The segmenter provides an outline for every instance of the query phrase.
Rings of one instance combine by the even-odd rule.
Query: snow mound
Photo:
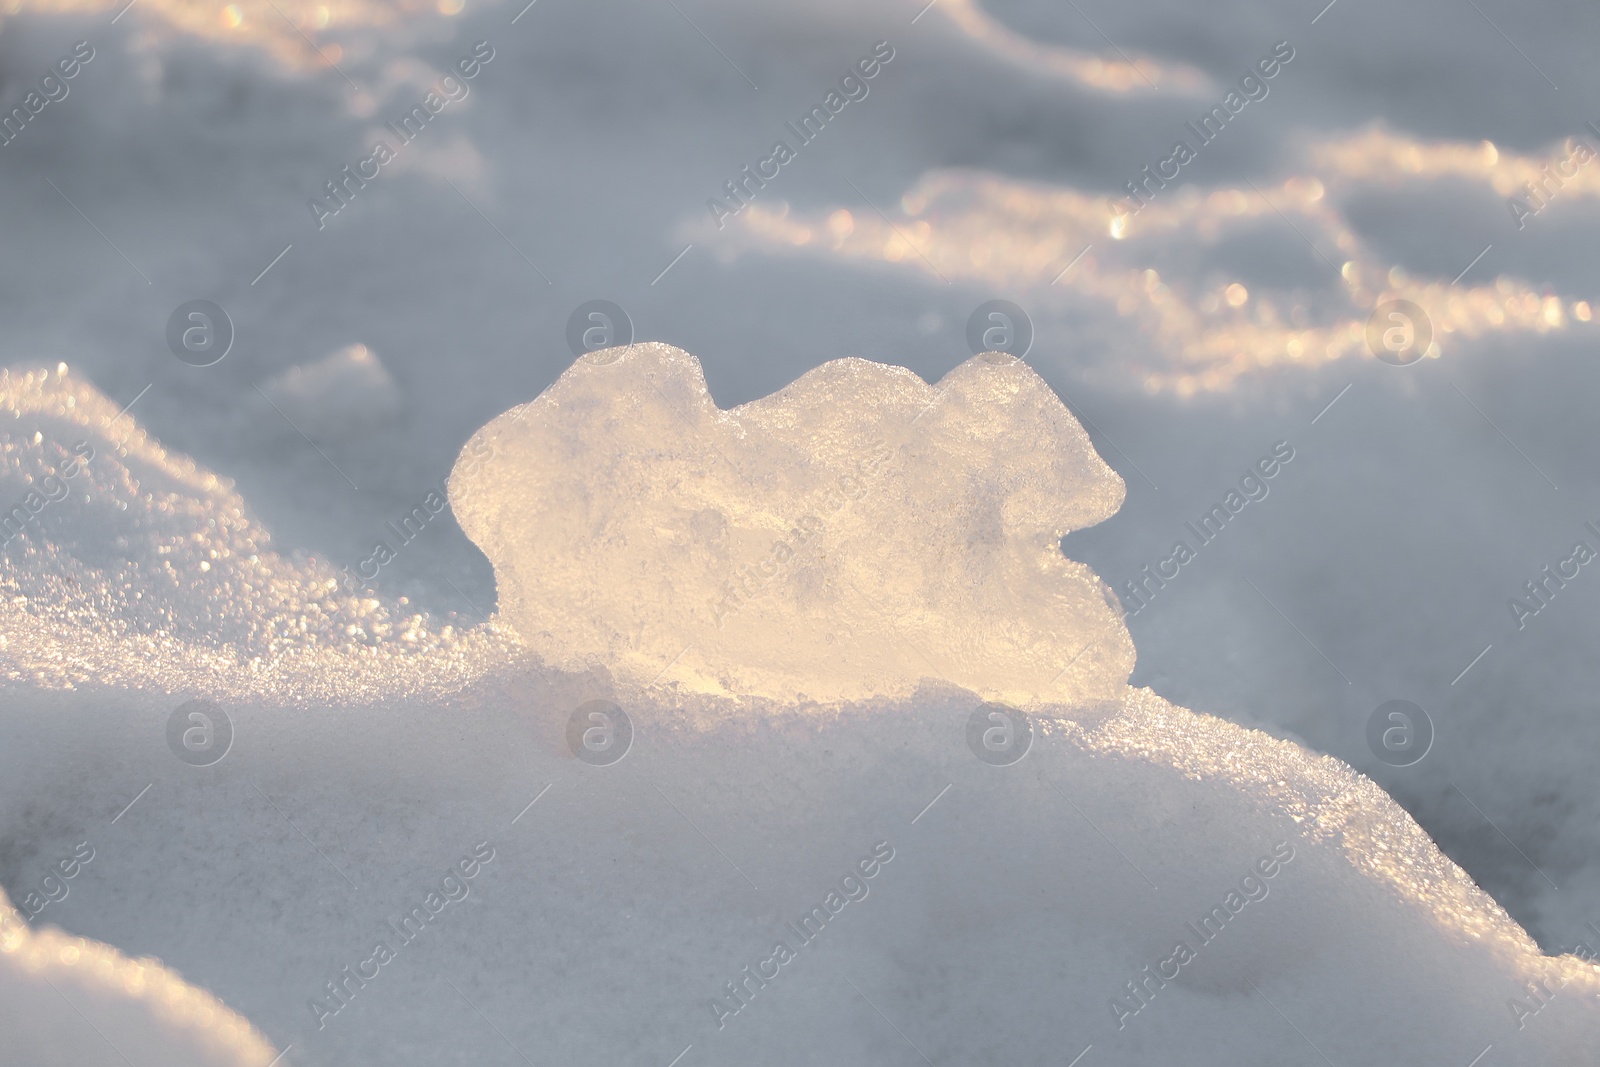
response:
[[[5,1062],[40,1067],[124,1064],[133,1067],[265,1067],[275,1061],[276,1052],[250,1023],[207,992],[194,987],[153,959],[129,959],[109,946],[48,927],[32,930],[0,889],[0,1033],[4,1034]]]
[[[1056,531],[1104,518],[1123,493],[1059,401],[1020,364],[969,362],[932,388],[906,372],[853,360],[827,364],[777,395],[724,413],[711,403],[692,357],[660,345],[587,356],[539,399],[494,421],[463,450],[449,492],[500,575],[503,613],[532,650],[487,627],[413,642],[392,631],[336,646],[311,629],[206,650],[171,607],[199,594],[147,563],[169,555],[179,577],[199,559],[247,636],[318,603],[316,568],[271,557],[231,488],[129,428],[119,446],[115,406],[59,372],[4,377],[0,397],[21,425],[7,449],[9,489],[35,484],[43,502],[6,581],[39,582],[53,565],[86,581],[1,610],[0,864],[24,903],[34,861],[101,834],[106,852],[50,915],[104,942],[154,951],[239,1006],[297,1064],[488,1062],[513,1048],[532,1062],[669,1062],[692,1046],[695,1064],[933,1061],[1234,1064],[1296,1062],[1468,1063],[1492,1046],[1493,1063],[1528,1067],[1581,1062],[1600,1027],[1600,967],[1573,956],[1549,957],[1373,783],[1334,758],[1176,706],[1124,682],[1133,651],[1092,574],[1060,557]],[[39,1063],[123,1062],[56,1042],[73,1007],[134,1063],[269,1063],[266,1043],[214,1001],[94,943],[0,921],[0,1033]],[[728,563],[757,561],[798,512],[822,524],[718,629],[705,600]],[[218,761],[197,766],[173,745],[171,723],[196,693],[217,693],[233,743]],[[669,664],[677,689],[650,687],[645,652],[705,642]],[[216,549],[249,534],[269,585]],[[440,874],[469,850],[489,856],[467,887]],[[153,1011],[124,996],[139,969],[162,992]],[[569,1025],[596,1003],[626,1003],[599,1027]],[[979,704],[966,690],[1030,699],[1028,712]],[[1066,660],[1054,690],[1028,680],[1049,655]],[[925,672],[893,639],[941,655],[951,666]],[[162,1014],[169,999],[188,1004],[193,1027]],[[68,477],[78,433],[95,451]]]
[[[909,370],[853,359],[825,363],[774,395],[723,412],[714,405],[695,357],[665,344],[642,344],[588,355],[535,400],[496,419],[467,442],[449,485],[459,523],[495,564],[502,618],[551,665],[567,670],[604,666],[623,684],[673,683],[694,692],[825,702],[907,695],[929,678],[1014,704],[1115,700],[1133,667],[1133,645],[1107,589],[1087,567],[1063,558],[1060,537],[1113,515],[1125,495],[1122,481],[1096,454],[1085,432],[1044,381],[1022,362],[1005,356],[970,359],[931,388]]]
[[[375,353],[365,344],[351,344],[314,363],[293,366],[261,387],[264,400],[276,408],[292,425],[283,425],[283,420],[266,420],[286,434],[298,430],[320,441],[366,434],[399,417],[403,403],[400,389]]]
[[[62,366],[0,372],[0,626],[3,677],[29,679],[52,688],[88,682],[137,685],[153,671],[171,685],[209,696],[315,693],[329,701],[375,678],[368,656],[377,653],[391,665],[391,684],[411,669],[395,661],[447,646],[460,652],[453,629],[404,612],[400,605],[352,593],[327,560],[281,557],[228,480],[164,449],[115,404]]]

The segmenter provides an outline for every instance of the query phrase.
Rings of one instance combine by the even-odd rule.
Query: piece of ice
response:
[[[926,678],[1017,704],[1115,699],[1133,667],[1133,647],[1113,598],[1092,571],[1060,553],[1061,536],[1114,514],[1125,490],[1066,407],[1025,363],[1003,356],[970,359],[932,388],[907,370],[851,359],[824,364],[772,396],[724,412],[715,407],[694,357],[665,344],[638,344],[581,359],[536,400],[491,422],[465,446],[449,486],[459,523],[495,563],[502,618],[551,666],[571,670],[604,666],[623,684],[674,683],[695,692],[825,702],[908,695]]]

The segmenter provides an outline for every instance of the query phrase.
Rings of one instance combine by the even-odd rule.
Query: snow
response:
[[[403,410],[399,388],[379,358],[365,345],[353,344],[335,351],[322,360],[293,367],[260,386],[263,400],[284,416],[281,434],[301,433],[320,441],[367,434],[399,419]]]
[[[49,824],[95,843],[65,902],[92,897],[73,925],[113,943],[155,946],[301,1062],[474,1062],[506,1043],[525,1055],[588,1061],[697,1051],[706,1063],[896,1055],[891,1020],[934,1062],[988,1055],[1030,1062],[1091,1046],[1125,1062],[1182,1054],[1200,1064],[1270,1056],[1299,1040],[1347,1060],[1376,1045],[1398,1064],[1498,1047],[1506,1063],[1561,1063],[1591,1039],[1600,1011],[1600,965],[1547,955],[1374,784],[1334,758],[1177,707],[1100,669],[1027,694],[1030,712],[979,701],[1018,690],[1006,673],[947,678],[882,653],[829,661],[801,641],[818,619],[861,619],[845,570],[774,585],[750,601],[743,644],[693,614],[726,580],[713,550],[828,488],[871,441],[885,440],[882,492],[817,531],[819,562],[876,537],[873,590],[911,626],[972,616],[971,587],[1012,595],[1040,584],[1038,555],[1067,527],[1108,514],[1123,492],[1073,419],[1024,363],[999,355],[970,360],[935,387],[863,360],[826,364],[776,396],[723,412],[710,403],[694,358],[670,346],[642,344],[587,355],[541,397],[496,419],[462,449],[449,492],[507,589],[504,616],[469,633],[417,621],[399,634],[372,598],[342,598],[324,563],[278,558],[216,476],[166,452],[63,369],[10,375],[5,399],[22,427],[8,445],[12,484],[39,476],[64,438],[96,441],[81,484],[27,533],[39,586],[9,602],[2,633],[36,716],[12,723],[1,779],[8,811],[72,783]],[[1040,634],[1059,658],[1082,640],[1113,665],[1128,641],[1090,572],[1060,559],[1057,582],[1088,584],[1098,595],[1003,602],[976,629]],[[188,1062],[264,1063],[266,1048],[220,1008],[164,1047]],[[45,1049],[72,1016],[25,977],[9,1024]],[[675,674],[635,655],[657,632],[693,634],[709,667]],[[108,1046],[145,1042],[164,1017],[121,1001],[100,1016]],[[20,975],[71,939],[47,930],[0,945]],[[180,547],[216,564],[198,587],[149,579]],[[172,717],[227,738],[219,758],[187,758]],[[603,730],[621,755],[584,760],[568,719]],[[228,605],[228,620],[185,631],[167,621],[203,604]],[[957,664],[973,630],[915,630]],[[563,1025],[596,1001],[628,1005],[599,1029]],[[953,571],[896,572],[907,543]],[[184,1053],[184,1040],[234,1042],[232,1052]],[[583,657],[607,629],[635,638]],[[79,950],[114,962],[115,949],[79,939]],[[856,866],[858,884],[816,876]],[[800,677],[831,701],[787,690]],[[867,884],[861,854],[883,861]],[[870,631],[837,642],[869,649]],[[745,558],[771,550],[751,536]]]
[[[11,108],[83,40],[95,55],[1,153],[4,311],[0,506],[39,505],[2,551],[0,884],[18,902],[84,840],[97,856],[36,919],[129,957],[158,957],[257,1026],[284,1063],[429,1062],[613,1058],[660,1064],[759,1058],[1032,1058],[1083,1067],[1179,1054],[1196,1062],[1580,1062],[1594,1038],[1592,973],[1567,956],[1600,926],[1600,819],[1591,788],[1598,618],[1583,574],[1520,627],[1507,602],[1587,533],[1600,492],[1591,459],[1594,167],[1582,164],[1531,212],[1508,202],[1594,138],[1592,16],[1579,7],[1331,6],[918,2],[630,5],[189,3],[51,0],[0,14],[0,107]],[[792,587],[764,593],[695,654],[617,633],[562,647],[505,588],[517,535],[464,531],[430,505],[471,440],[568,373],[567,317],[595,298],[625,307],[637,337],[695,352],[716,405],[695,409],[728,433],[805,374],[856,356],[938,383],[972,356],[964,327],[980,303],[1006,298],[1032,318],[1030,363],[1127,489],[1121,510],[1018,525],[1015,544],[1068,526],[1063,567],[1121,590],[1280,440],[1297,458],[1127,628],[1140,653],[1125,691],[1127,643],[1052,693],[973,657],[926,673],[904,648],[879,696],[849,656],[805,690],[817,652]],[[499,850],[472,889],[320,1031],[306,1002],[485,838]],[[896,57],[751,206],[717,230],[705,202],[881,40]],[[879,840],[898,850],[857,903],[720,1031],[707,1004]],[[1158,197],[1114,233],[1106,202],[1280,40],[1296,57]],[[482,40],[496,58],[321,231],[306,204]],[[1297,856],[1120,1031],[1109,1004],[1283,840]],[[1019,763],[988,765],[967,747],[978,691],[1031,705],[1033,745]],[[227,309],[236,344],[214,367],[175,360],[164,331],[174,308],[201,298]],[[1386,297],[1424,308],[1435,345],[1406,367],[1380,364],[1365,338],[1371,310]],[[622,704],[636,727],[624,759],[587,765],[568,746],[571,713],[597,699]],[[1397,698],[1426,711],[1436,736],[1421,762],[1396,767],[1368,747],[1368,719]],[[200,699],[230,716],[228,755],[198,768],[168,751],[168,721]],[[1,956],[16,1033],[83,1026],[53,992]],[[137,1063],[159,1012],[61,985]],[[785,494],[738,494],[756,563],[788,518]],[[1109,629],[1077,610],[1033,621],[1034,649]],[[664,618],[655,596],[607,603],[601,617]],[[752,622],[765,612],[792,630],[794,662]],[[123,1062],[95,1042],[60,1050],[69,1063]],[[960,545],[942,574],[993,575]],[[918,610],[977,597],[896,592]],[[941,635],[968,621],[915,618]]]
[[[7,1053],[12,1062],[31,1064],[102,1063],[109,1054],[134,1067],[182,1063],[199,1067],[270,1064],[275,1052],[248,1021],[152,959],[130,960],[107,946],[49,928],[31,930],[4,894],[0,892],[0,1023],[4,1028]]]

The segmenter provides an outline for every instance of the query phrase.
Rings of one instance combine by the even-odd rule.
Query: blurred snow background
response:
[[[1036,330],[1029,361],[1073,407],[1129,492],[1115,518],[1069,537],[1067,551],[1117,588],[1156,561],[1278,441],[1296,450],[1263,501],[1252,503],[1129,623],[1140,656],[1133,680],[1176,702],[1302,740],[1369,773],[1548,950],[1571,947],[1600,916],[1600,820],[1592,773],[1600,594],[1587,567],[1521,630],[1506,604],[1600,520],[1592,442],[1592,256],[1598,167],[1581,167],[1520,230],[1505,200],[1600,118],[1588,49],[1600,16],[1578,5],[1154,4],[954,3],[644,3],[212,4],[13,4],[0,24],[0,104],[11,109],[81,40],[95,56],[1,153],[0,363],[70,365],[167,447],[227,476],[278,547],[351,568],[445,476],[474,430],[544,388],[569,363],[568,316],[597,297],[626,308],[638,339],[669,341],[698,355],[721,405],[757,398],[839,355],[903,364],[932,381],[969,356],[967,316],[993,297],[1022,304]],[[446,515],[371,581],[376,593],[440,620],[480,621],[495,599],[489,565]],[[1118,239],[1103,206],[1281,40],[1296,56],[1196,159]],[[882,40],[895,57],[735,221],[717,231],[705,204]],[[319,230],[307,204],[480,40],[495,56],[404,151]],[[1406,368],[1379,363],[1349,329],[1389,292],[1418,301],[1433,315],[1438,354]],[[1388,767],[1366,745],[1368,716],[1389,699],[1414,700],[1433,718],[1434,749],[1414,767]],[[172,310],[195,298],[222,305],[237,333],[229,356],[206,369],[180,363],[165,341]],[[59,905],[63,925],[94,914],[86,892]],[[32,878],[31,858],[0,872],[6,886]]]

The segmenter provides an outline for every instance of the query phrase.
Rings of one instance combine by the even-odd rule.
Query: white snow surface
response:
[[[0,154],[3,470],[7,509],[89,443],[97,455],[2,553],[0,885],[19,903],[83,840],[97,856],[36,919],[134,958],[155,956],[256,1023],[286,1064],[474,1061],[578,1043],[571,1017],[624,1019],[577,1054],[726,1055],[698,1030],[709,996],[771,948],[738,921],[789,921],[878,839],[903,850],[838,923],[870,925],[914,834],[964,819],[862,948],[886,980],[795,992],[790,972],[725,1029],[767,1058],[761,1012],[793,1012],[790,1041],[847,1059],[937,1052],[908,1019],[942,1033],[940,1048],[1048,1049],[1050,1063],[1146,1062],[1157,1050],[1270,1062],[1584,1062],[1559,1035],[1595,1032],[1579,980],[1515,1030],[1513,1008],[1548,961],[1351,766],[1370,775],[1550,953],[1594,942],[1600,921],[1600,804],[1592,787],[1600,620],[1588,566],[1521,628],[1507,604],[1600,520],[1593,431],[1594,166],[1584,164],[1521,226],[1506,202],[1592,135],[1594,13],[1578,5],[1299,5],[1049,2],[520,3],[44,0],[0,13],[0,109],[10,110],[81,40],[95,56]],[[472,435],[568,370],[567,316],[596,296],[625,305],[637,336],[696,352],[724,418],[840,356],[902,366],[933,383],[967,360],[966,317],[996,296],[1024,304],[1035,325],[1029,363],[1067,404],[1128,490],[1120,512],[1066,537],[1066,554],[1123,591],[1280,440],[1297,459],[1126,626],[1140,649],[1131,684],[1266,734],[1194,716],[1220,737],[1222,779],[1187,780],[1192,764],[1135,746],[1151,779],[1062,726],[1013,768],[979,766],[960,738],[973,698],[938,681],[899,701],[740,707],[691,659],[670,698],[634,705],[626,671],[550,672],[504,615],[493,562],[431,503]],[[1199,803],[1194,788],[1238,792],[1243,749],[1287,754],[1278,790],[1335,798],[1357,827],[1396,826],[1388,847],[1308,846],[1152,1004],[1115,1032],[1108,1001],[1281,839],[1261,810]],[[305,1002],[481,838],[501,850],[437,929],[319,1032]],[[1113,198],[1280,39],[1297,55],[1154,203],[1114,232]],[[881,40],[896,58],[721,230],[705,204]],[[481,40],[496,58],[323,229],[306,207]],[[610,694],[637,712],[636,751],[607,769],[571,759],[565,718],[578,703]],[[1372,360],[1359,329],[1379,299],[1419,302],[1437,327],[1427,359],[1399,369]],[[174,307],[197,297],[221,302],[238,330],[230,356],[207,369],[177,362],[162,332]],[[183,767],[164,741],[176,705],[203,696],[230,710],[238,746],[213,768]],[[1367,716],[1396,696],[1425,706],[1437,736],[1420,764],[1390,768],[1367,747]],[[595,840],[665,856],[627,899],[600,880]],[[1255,935],[1317,856],[1356,878]],[[82,1031],[55,993],[32,979],[14,1014]],[[1037,707],[1036,722],[1139,722],[1124,697],[1094,709]],[[608,950],[640,962],[626,1005],[602,979]],[[1012,919],[1070,899],[1089,908],[1052,927]],[[681,954],[637,932],[667,911],[701,923],[659,922]],[[849,752],[868,781],[826,776]],[[1418,938],[1462,952],[1446,968]],[[1295,767],[1335,776],[1313,789]]]
[[[310,439],[328,441],[371,433],[397,421],[402,415],[401,392],[379,357],[364,344],[351,344],[318,361],[292,367],[260,387],[262,401],[284,417],[276,426],[282,436],[303,433]]]
[[[1506,1064],[1574,1062],[1600,1026],[1600,965],[1547,955],[1375,785],[1339,761],[1126,687],[1107,700],[1104,683],[1032,707],[1032,748],[1009,766],[979,761],[968,730],[984,695],[947,679],[922,678],[913,693],[814,702],[775,692],[714,689],[673,677],[613,680],[604,664],[548,665],[528,599],[475,632],[388,625],[370,597],[343,601],[325,563],[282,559],[217,478],[131,428],[122,444],[104,438],[116,410],[58,368],[8,376],[5,400],[25,428],[6,443],[9,490],[61,476],[56,440],[96,442],[66,497],[41,511],[12,572],[30,591],[9,597],[0,631],[11,664],[8,734],[0,804],[19,815],[10,856],[33,863],[90,841],[97,857],[77,871],[59,905],[79,935],[163,959],[230,1006],[187,1016],[166,1062],[469,1063],[504,1054],[584,1062],[693,1055],[705,1063],[891,1059],[1051,1063],[1084,1049],[1112,1064],[1176,1057],[1200,1064],[1383,1056],[1400,1065],[1470,1057],[1489,1044]],[[1082,444],[1082,432],[1022,364],[976,360],[933,391],[886,368],[831,364],[771,401],[703,417],[765,428],[824,395],[835,431],[742,452],[792,486],[849,460],[882,425],[897,385],[925,404],[943,395],[957,422],[906,423],[883,490],[909,488],[920,449],[966,448],[946,474],[1030,530],[1035,483],[1005,469],[1008,440],[1056,438],[1081,481],[1059,481],[1047,512],[1077,522],[1105,511],[1120,489]],[[486,429],[493,450],[464,449],[449,489],[501,572],[521,574],[550,555],[523,538],[541,512],[555,544],[574,499],[548,443],[565,439],[571,471],[596,461],[571,412],[611,450],[630,447],[630,425],[672,439],[659,399],[696,400],[698,364],[678,349],[639,345],[613,362],[601,357]],[[15,994],[0,1004],[37,1063],[111,1063],[174,1025],[151,999],[49,987],[68,950],[93,956],[98,980],[127,971],[111,948],[44,929],[0,942]],[[212,700],[232,731],[226,756],[198,768],[171,758],[169,720],[192,699]],[[619,701],[633,738],[624,758],[602,765],[577,759],[569,724],[597,701]],[[598,516],[661,515],[658,450],[632,499],[595,482]],[[207,591],[153,580],[180,551],[215,562]],[[995,517],[946,505],[939,525],[956,544],[979,543]],[[232,631],[165,625],[194,597],[228,608]],[[1079,619],[1077,637],[1125,648],[1116,617]],[[960,423],[963,391],[988,398],[989,441]],[[51,1035],[92,1016],[103,1042],[68,1049]],[[746,485],[687,497],[742,516]],[[688,470],[718,472],[717,460],[678,434]],[[699,600],[722,580],[715,569],[676,576]],[[645,619],[659,606],[634,597],[592,602]],[[545,591],[554,614],[583,582],[570,577]],[[1015,589],[1038,576],[1003,569],[982,580]],[[678,543],[707,553],[716,539],[693,525]],[[853,611],[837,583],[818,582],[813,595]],[[603,374],[612,387],[584,395],[586,376]],[[542,462],[548,493],[526,478]],[[595,1026],[571,1025],[605,1003]]]
[[[108,946],[46,926],[31,930],[21,914],[0,892],[0,1015],[8,1064],[38,1064],[120,1062],[140,1067],[174,1064],[223,1067],[269,1064],[276,1054],[249,1022],[153,959],[128,959]]]

